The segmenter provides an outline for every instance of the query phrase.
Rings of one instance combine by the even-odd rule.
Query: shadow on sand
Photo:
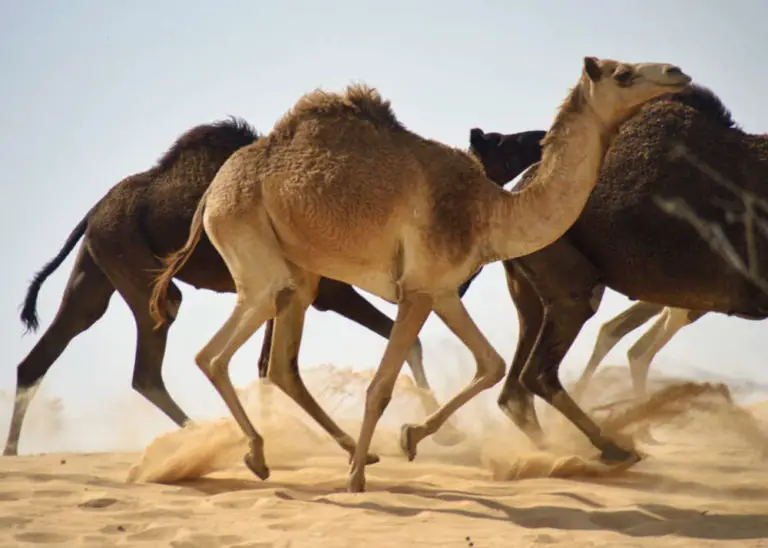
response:
[[[568,492],[552,492],[547,495],[569,499],[588,508],[576,508],[561,506],[514,507],[500,502],[491,496],[461,491],[399,485],[385,485],[373,480],[368,487],[372,491],[384,491],[397,495],[407,495],[409,504],[384,504],[366,499],[365,495],[348,497],[345,489],[335,484],[318,485],[230,478],[213,478],[209,477],[173,484],[207,495],[246,490],[275,490],[275,496],[283,500],[334,506],[347,509],[373,511],[400,517],[411,517],[427,512],[490,520],[509,522],[528,529],[550,528],[563,531],[588,530],[611,531],[631,537],[659,537],[672,534],[695,539],[720,540],[756,539],[768,537],[768,518],[763,514],[717,514],[681,508],[663,504],[641,504],[628,509],[611,509],[582,495]],[[723,499],[768,500],[768,487],[750,486],[722,491],[701,483],[676,480],[670,477],[646,472],[627,471],[619,477],[560,480],[565,482],[594,483],[619,488],[678,494],[704,494]],[[464,503],[462,509],[438,507],[433,504],[434,500],[455,503]],[[423,505],[413,504],[419,497],[431,501]],[[473,503],[477,509],[466,509],[467,503]],[[337,494],[344,495],[344,500],[337,500]]]

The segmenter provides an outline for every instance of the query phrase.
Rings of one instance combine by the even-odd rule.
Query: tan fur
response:
[[[343,94],[314,91],[301,98],[265,138],[238,151],[220,168],[202,208],[204,229],[230,270],[238,291],[238,300],[231,317],[197,357],[197,363],[216,387],[252,444],[245,463],[262,479],[270,475],[263,458],[263,441],[247,417],[228,378],[227,367],[234,352],[269,318],[276,317],[268,376],[311,415],[352,455],[349,489],[357,492],[364,488],[364,464],[378,459],[367,453],[376,423],[390,398],[397,374],[424,321],[432,309],[465,344],[476,358],[478,371],[473,381],[422,424],[404,428],[402,446],[411,459],[419,440],[435,432],[448,417],[478,393],[503,378],[505,363],[469,317],[457,294],[457,287],[485,263],[530,253],[553,242],[575,222],[595,183],[605,149],[605,137],[616,120],[645,101],[688,82],[687,76],[664,77],[663,65],[627,65],[639,76],[636,84],[622,91],[612,76],[611,62],[586,58],[585,72],[554,126],[537,177],[529,187],[518,193],[505,192],[488,179],[475,156],[407,131],[377,91],[362,85],[350,86]],[[312,300],[319,276],[342,280],[398,304],[397,319],[378,370],[368,390],[365,415],[357,444],[326,415],[304,388],[295,365],[306,308]],[[186,247],[168,268],[172,270],[192,248],[200,223],[196,223]],[[156,319],[164,308],[153,306]],[[159,301],[161,285],[152,297]]]

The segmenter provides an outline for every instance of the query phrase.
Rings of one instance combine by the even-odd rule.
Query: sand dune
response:
[[[397,449],[397,429],[404,420],[417,420],[422,415],[412,383],[403,378],[374,442],[382,461],[368,468],[368,492],[357,496],[344,492],[347,469],[346,456],[280,394],[256,384],[243,390],[249,412],[264,436],[272,477],[260,482],[240,462],[245,447],[236,427],[227,419],[205,422],[160,436],[141,453],[54,454],[0,458],[0,545],[231,547],[303,546],[454,546],[458,547],[535,546],[768,546],[768,402],[742,407],[729,402],[727,391],[707,384],[656,382],[654,398],[644,407],[621,401],[630,393],[611,379],[612,392],[598,386],[611,375],[596,376],[593,392],[602,396],[588,400],[602,426],[631,444],[633,435],[648,425],[658,444],[637,444],[647,458],[629,470],[615,470],[595,462],[595,450],[568,424],[544,407],[541,416],[553,448],[537,453],[492,405],[496,394],[484,395],[457,416],[456,424],[468,437],[459,445],[446,448],[425,440],[415,461],[409,464]],[[307,375],[308,385],[325,407],[355,436],[367,376],[322,367]],[[259,405],[264,398],[273,403],[269,414]]]

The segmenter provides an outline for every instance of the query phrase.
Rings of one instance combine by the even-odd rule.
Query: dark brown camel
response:
[[[580,218],[561,239],[535,253],[504,263],[509,289],[518,310],[520,330],[515,356],[498,401],[501,408],[535,443],[544,445],[543,435],[533,407],[533,394],[538,395],[558,409],[602,451],[610,441],[566,394],[558,378],[559,365],[584,323],[596,312],[606,286],[635,300],[704,312],[717,312],[750,319],[762,319],[768,316],[768,295],[722,258],[708,243],[712,223],[720,227],[741,258],[748,254],[741,197],[726,189],[708,170],[714,170],[742,192],[751,192],[760,200],[768,199],[768,138],[742,132],[718,98],[707,89],[695,86],[683,92],[650,102],[620,127],[603,162],[599,180]],[[470,145],[501,185],[517,174],[504,174],[505,149],[487,139],[481,130],[471,130]],[[704,223],[697,227],[664,209],[661,200],[684,200],[678,211],[694,212]],[[768,257],[768,243],[763,237],[754,242],[758,257]],[[519,185],[524,186],[537,166],[532,166]]]
[[[17,369],[16,399],[4,455],[15,455],[25,414],[35,390],[48,370],[73,338],[89,328],[105,313],[112,295],[116,290],[131,308],[137,327],[137,341],[132,387],[181,427],[189,419],[166,390],[161,372],[170,322],[156,331],[148,311],[151,277],[161,265],[158,259],[183,245],[186,240],[191,219],[198,202],[221,165],[233,152],[259,139],[259,134],[243,120],[232,119],[196,126],[181,136],[151,169],[128,177],[110,189],[76,226],[57,255],[36,274],[29,287],[20,316],[29,331],[38,328],[36,301],[42,284],[61,264],[82,237],[82,242],[58,311],[51,324]],[[322,279],[313,306],[320,311],[332,310],[386,338],[394,322],[348,285],[329,279]],[[228,270],[205,236],[177,278],[195,287],[231,293],[234,289]],[[506,136],[505,140],[519,144],[505,173],[519,173],[541,157],[538,141],[544,132]],[[417,340],[408,359],[416,385],[422,389],[422,402],[430,413],[437,407],[422,366],[420,344]],[[260,378],[266,377],[272,330],[272,321],[267,323],[258,367]],[[178,312],[182,296],[177,286],[171,283],[168,300],[172,303],[171,322]],[[462,296],[470,284],[470,279],[459,289]]]

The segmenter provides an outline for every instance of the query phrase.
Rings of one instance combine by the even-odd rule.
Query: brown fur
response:
[[[742,132],[717,97],[706,88],[691,86],[685,90],[650,102],[619,127],[614,142],[605,157],[597,184],[578,220],[563,237],[537,252],[504,263],[512,296],[520,314],[521,332],[517,350],[498,403],[508,416],[534,439],[541,440],[542,435],[533,407],[532,394],[548,398],[552,385],[559,386],[558,367],[583,324],[595,313],[605,286],[635,299],[658,305],[685,308],[696,313],[712,311],[754,318],[768,317],[768,296],[725,262],[688,223],[665,213],[655,201],[656,197],[681,197],[708,222],[716,222],[743,257],[746,252],[743,221],[729,222],[723,202],[740,210],[739,199],[686,160],[669,155],[680,142],[698,159],[740,187],[768,200],[765,183],[768,178],[768,139]],[[501,174],[504,152],[482,144],[477,152],[488,169]],[[768,242],[759,238],[758,256],[768,258]],[[505,184],[510,178],[497,178],[497,184]],[[523,177],[535,177],[535,167]]]
[[[406,131],[405,127],[397,118],[392,110],[390,101],[384,100],[376,89],[363,84],[348,85],[346,92],[343,96],[318,89],[308,93],[301,97],[295,104],[275,125],[273,131],[277,134],[284,132],[292,133],[301,121],[319,118],[329,118],[333,119],[350,118],[369,121],[374,126],[394,131]]]
[[[137,342],[133,378],[133,387],[180,426],[189,419],[168,393],[160,376],[168,331],[181,303],[181,293],[171,279],[166,280],[168,291],[162,298],[163,313],[171,312],[168,324],[162,329],[153,329],[153,321],[148,312],[152,275],[163,265],[157,258],[181,246],[188,237],[190,223],[205,191],[221,165],[236,151],[258,139],[258,133],[243,120],[231,119],[193,127],[178,138],[150,169],[130,176],[111,188],[76,226],[57,255],[36,274],[26,295],[21,316],[29,331],[38,327],[36,300],[42,284],[62,263],[80,240],[84,239],[77,256],[56,317],[37,343],[17,368],[17,395],[5,454],[15,454],[25,413],[31,398],[17,397],[38,384],[72,338],[89,328],[103,315],[116,289],[131,309],[137,324]],[[333,310],[385,337],[389,336],[393,322],[348,285],[334,280],[322,279],[313,306],[319,310]],[[194,251],[177,273],[177,278],[196,287],[221,292],[233,292],[234,284],[228,270],[205,234],[201,234]],[[423,403],[428,412],[437,406],[422,368],[420,344],[417,340],[408,358],[417,386],[423,389]],[[265,378],[270,349],[272,320],[267,325],[259,363],[259,376]]]

